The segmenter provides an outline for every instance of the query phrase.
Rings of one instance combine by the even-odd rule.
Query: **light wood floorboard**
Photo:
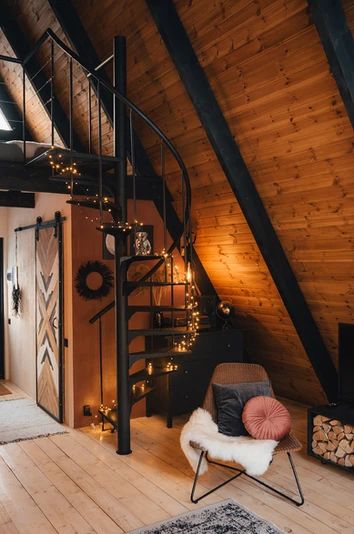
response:
[[[115,434],[90,427],[79,430],[71,430],[66,434],[0,446],[0,534],[42,533],[117,534],[159,521],[231,497],[252,511],[273,522],[286,532],[297,533],[329,534],[333,533],[354,534],[354,476],[331,466],[326,466],[307,456],[305,447],[294,458],[304,491],[306,501],[303,507],[297,508],[246,479],[238,479],[213,494],[197,505],[192,504],[189,499],[193,474],[179,447],[179,434],[185,418],[178,418],[174,428],[168,430],[162,417],[149,417],[132,420],[132,435],[133,455],[118,456],[115,451]],[[285,455],[278,455],[264,478],[286,490],[294,489],[292,475]],[[306,436],[306,410],[302,405],[286,402],[293,416],[293,429],[305,446]],[[225,479],[227,475],[223,469],[212,467],[202,479],[199,490],[204,491]]]

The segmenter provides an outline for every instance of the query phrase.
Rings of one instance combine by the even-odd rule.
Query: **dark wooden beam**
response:
[[[69,0],[48,0],[57,19],[71,45],[85,62],[89,67],[94,68],[101,63],[101,59],[99,58],[93,45],[71,1]],[[153,166],[135,130],[134,132],[134,141],[136,166],[138,174],[142,177],[157,177]],[[197,279],[198,285],[203,294],[213,295],[217,294],[195,251],[194,252],[194,258],[197,269]],[[172,238],[178,234],[181,224],[172,204],[172,196],[167,201],[167,228]],[[102,90],[101,96],[102,102],[102,106],[108,118],[113,126],[113,110],[112,99],[108,93]],[[161,217],[163,217],[163,212],[162,201],[157,198],[154,199],[155,205]],[[104,70],[100,70],[100,76],[106,81],[110,81]],[[129,130],[127,133],[127,145],[129,148]],[[95,90],[95,84],[93,78],[90,78],[93,87]]]
[[[0,207],[8,207],[31,208],[35,208],[35,197],[34,193],[25,193],[17,191],[0,191]]]
[[[1,7],[1,11],[0,24],[5,36],[18,59],[23,60],[31,50],[31,46],[27,39],[25,34],[18,24],[16,14],[11,12],[8,7],[3,3]],[[48,79],[37,60],[33,57],[26,65],[25,70],[31,84],[48,116],[51,120],[51,94],[50,83],[48,83]],[[65,112],[58,100],[56,98],[54,102],[53,120],[56,131],[66,147],[70,145],[70,128],[69,121]],[[76,133],[74,131],[74,148],[79,151],[84,151],[80,141]]]
[[[293,272],[245,163],[211,88],[203,69],[199,62],[186,32],[171,0],[146,0],[157,27],[183,82],[210,142],[243,212],[301,341],[317,376],[329,400],[333,401],[337,399],[337,372]]]
[[[345,14],[341,0],[308,0],[310,12],[320,38],[329,63],[330,69],[338,87],[352,125],[354,127],[354,43],[353,36],[350,29],[347,24]]]

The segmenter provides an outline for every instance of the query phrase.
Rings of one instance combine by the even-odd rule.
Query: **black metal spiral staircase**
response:
[[[99,209],[98,230],[113,237],[115,252],[115,300],[89,320],[99,325],[100,365],[102,371],[102,317],[111,309],[115,309],[117,376],[117,405],[108,407],[103,404],[102,372],[100,388],[101,398],[100,415],[117,429],[119,454],[130,454],[130,417],[132,405],[150,392],[149,382],[152,378],[175,370],[173,360],[174,354],[188,353],[195,338],[198,324],[198,313],[196,309],[196,290],[193,280],[193,262],[190,223],[191,189],[187,170],[178,151],[157,125],[126,97],[126,48],[125,37],[114,38],[113,54],[94,69],[84,63],[78,55],[48,29],[23,63],[23,70],[39,50],[43,53],[47,50],[50,69],[50,112],[52,123],[52,147],[44,154],[30,160],[26,160],[26,123],[25,119],[26,79],[23,75],[23,89],[24,93],[23,116],[24,163],[26,167],[50,164],[52,171],[51,180],[63,180],[71,194],[71,205]],[[135,244],[135,236],[140,227],[137,205],[139,185],[149,178],[140,174],[136,159],[136,120],[156,134],[160,168],[159,172],[160,200],[164,241],[162,250],[157,253],[141,254],[128,245],[131,239]],[[56,58],[57,49],[67,62],[69,123],[69,146],[64,149],[56,147],[54,141]],[[88,146],[86,151],[74,145],[73,121],[75,100],[74,68],[84,72],[87,84]],[[166,194],[167,190],[165,171],[167,159],[170,168],[177,169],[180,176],[181,223],[179,232],[170,239],[167,232]],[[111,155],[103,147],[102,114],[109,98],[114,109],[113,130],[114,140]],[[136,313],[150,313],[150,325],[145,329],[132,329],[130,321]],[[130,279],[131,266],[142,262],[152,265],[138,281]],[[130,298],[138,288],[150,296],[147,303],[137,305],[130,302]],[[169,291],[168,302],[153,302],[153,292],[158,287]],[[169,319],[169,327],[157,328],[152,318],[163,312]],[[174,263],[177,257],[184,263],[183,278],[175,279]],[[145,350],[133,352],[130,345],[138,337],[145,339]],[[110,63],[113,67],[113,85],[99,71]],[[140,360],[148,361],[146,368],[131,374],[131,365]],[[179,286],[184,292],[183,302],[176,303],[175,292]],[[132,221],[128,221],[128,196],[132,201],[134,216]],[[126,173],[128,160],[131,167],[131,174]],[[95,132],[97,145],[93,150]],[[62,65],[60,75],[65,76]],[[163,345],[158,339],[166,340]]]

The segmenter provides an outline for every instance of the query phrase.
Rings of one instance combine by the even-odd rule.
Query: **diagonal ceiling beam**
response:
[[[317,376],[329,400],[337,400],[337,372],[289,263],[238,147],[215,97],[204,71],[199,62],[186,32],[171,0],[146,0],[148,6],[167,49],[172,59],[204,129],[241,208],[297,332]]]
[[[1,10],[0,25],[6,38],[18,59],[23,60],[31,50],[31,45],[27,40],[25,34],[18,24],[14,15],[9,9],[7,5],[3,2],[1,6]],[[48,79],[37,60],[33,57],[25,67],[26,73],[30,82],[49,118],[51,121],[51,105],[50,101],[51,97],[50,83],[48,83]],[[66,147],[70,145],[70,124],[65,112],[58,100],[55,100],[53,118],[55,129]],[[76,133],[74,131],[74,148],[80,151],[84,151]]]
[[[51,7],[69,42],[83,60],[88,65],[93,69],[102,62],[99,58],[93,45],[75,9],[70,0],[48,0]],[[136,132],[134,132],[134,143],[136,163],[138,174],[143,177],[157,177],[152,164]],[[216,292],[208,276],[195,251],[194,252],[194,259],[197,273],[197,283],[203,294],[216,295]],[[181,227],[181,223],[173,207],[171,200],[168,200],[166,216],[167,228],[172,237],[177,235]],[[105,92],[101,93],[102,106],[111,124],[113,124],[113,109],[112,98]],[[161,217],[163,217],[163,204],[161,199],[154,198],[154,203]],[[102,68],[100,75],[104,80],[110,82],[110,81]],[[127,132],[127,145],[129,148],[129,132]],[[95,89],[94,81],[91,76],[90,81]]]
[[[310,12],[323,46],[331,71],[339,90],[352,125],[354,127],[354,40],[350,29],[347,24],[346,19],[341,0],[308,0]]]

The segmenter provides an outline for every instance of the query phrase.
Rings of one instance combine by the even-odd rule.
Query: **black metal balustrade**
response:
[[[130,454],[130,415],[132,405],[150,392],[149,380],[164,373],[174,372],[173,362],[165,368],[152,369],[150,361],[182,352],[187,353],[196,335],[198,316],[196,309],[196,289],[193,280],[193,265],[190,218],[191,189],[187,170],[180,155],[170,140],[150,118],[126,96],[126,43],[124,37],[115,37],[113,45],[113,53],[93,70],[49,28],[25,58],[21,60],[4,56],[0,59],[18,64],[22,71],[22,124],[23,166],[32,170],[50,164],[50,180],[64,182],[71,195],[70,204],[99,209],[98,230],[113,236],[115,248],[115,300],[98,312],[89,322],[98,324],[100,364],[100,384],[101,416],[118,430],[118,454]],[[140,190],[145,180],[152,178],[139,175],[137,168],[135,131],[138,121],[153,132],[157,141],[159,165],[159,182],[163,231],[163,249],[156,254],[152,251],[147,255],[128,251],[128,239],[132,239],[141,226],[137,201],[141,196]],[[29,102],[27,88],[39,74],[43,82],[30,97],[40,99],[51,121],[51,145],[35,157],[28,157],[26,116]],[[103,317],[114,307],[115,311],[117,378],[117,406],[110,407],[104,406],[102,323]],[[181,228],[168,246],[166,202],[168,191],[166,180],[166,165],[176,173],[176,164],[180,175]],[[56,78],[66,76],[68,81],[67,124],[61,124],[63,147],[56,144],[59,102],[56,96]],[[78,96],[76,91],[77,85],[87,97],[87,118],[86,145],[82,144],[76,135],[74,126]],[[113,139],[110,147],[107,146],[103,125],[103,118],[108,99],[114,104]],[[135,313],[150,312],[150,328],[133,330],[129,326],[129,321]],[[148,272],[137,281],[128,280],[129,270],[132,265],[142,261],[152,263]],[[138,288],[147,290],[150,297],[146,305],[130,305],[129,297]],[[169,289],[169,302],[159,306],[153,302],[152,291],[157,287]],[[169,328],[157,328],[152,324],[154,315],[163,311],[169,313],[170,323]],[[184,260],[184,272],[181,280],[174,280],[174,256],[178,251]],[[130,341],[141,335],[146,339],[145,351],[130,352]],[[148,359],[150,363],[147,369],[130,374],[130,366],[137,361]],[[175,290],[178,285],[184,288],[184,302],[182,306],[175,305]],[[37,53],[41,54],[41,67],[36,73],[30,67],[32,61],[36,61]],[[100,72],[112,65],[112,85]],[[132,199],[133,220],[129,221],[127,215],[128,198]],[[164,348],[157,340],[161,337],[170,341]],[[128,160],[132,171],[128,176],[127,167]],[[60,74],[56,71],[60,57]],[[178,316],[183,326],[176,325]]]

